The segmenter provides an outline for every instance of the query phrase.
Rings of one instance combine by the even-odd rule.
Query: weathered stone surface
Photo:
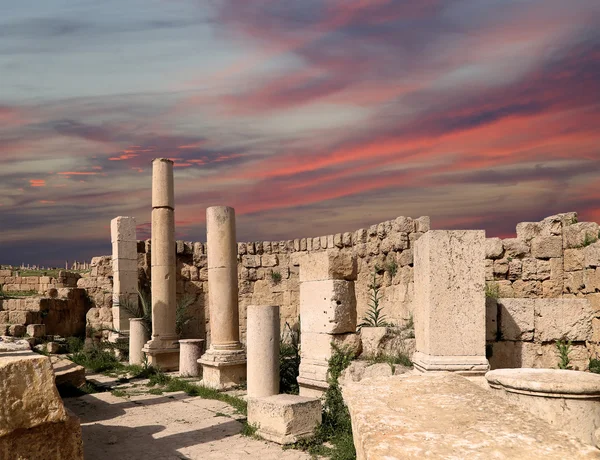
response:
[[[342,373],[338,380],[339,384],[343,386],[351,382],[359,382],[365,379],[370,379],[380,377],[390,377],[394,375],[400,375],[411,371],[412,368],[403,366],[398,364],[393,366],[387,363],[373,363],[367,360],[353,360],[350,364]]]
[[[559,299],[532,299],[535,309],[535,336],[537,341],[545,342],[559,340],[563,338],[574,341],[581,341],[590,340],[592,336],[592,319],[595,315],[590,303],[587,299]]]
[[[497,279],[506,279],[506,275],[508,274],[508,270],[509,268],[507,259],[501,259],[499,260],[495,260],[493,266],[494,278]]]
[[[79,419],[69,412],[64,421],[56,422],[47,422],[28,429],[17,429],[4,436],[0,436],[0,458],[8,459],[46,460],[53,459],[83,460],[83,449],[81,429]]]
[[[303,359],[320,360],[326,361],[330,359],[334,352],[333,345],[342,348],[346,348],[350,350],[357,356],[361,353],[362,349],[361,337],[357,333],[335,334],[331,334],[307,332],[303,332],[300,336],[301,340],[301,355]]]
[[[484,289],[485,285],[485,231],[444,231],[434,230],[425,233],[415,246],[414,288],[415,296],[415,331],[417,351],[414,356],[415,367],[426,370],[455,369],[462,367],[464,371],[475,372],[487,370],[487,362],[485,358],[485,344],[486,314]],[[454,359],[456,366],[450,365]]]
[[[71,360],[55,356],[50,357],[55,379],[55,383],[58,388],[65,386],[69,386],[77,388],[85,384],[85,367],[76,364]]]
[[[541,296],[542,292],[542,286],[541,282],[537,281],[529,281],[517,280],[513,283],[514,295],[515,297],[524,298],[532,298]]]
[[[397,232],[401,232],[410,233],[415,231],[415,224],[413,219],[409,217],[400,216],[395,219],[393,225],[393,229]]]
[[[533,340],[534,336],[534,325],[535,299],[530,299],[500,298],[498,303],[500,322],[500,332],[503,340],[522,341],[526,341]]]
[[[401,353],[411,359],[414,352],[414,330],[407,330],[396,327],[391,327],[361,327],[360,336],[362,343],[362,355],[368,357],[377,357],[383,355],[392,356]]]
[[[564,270],[569,272],[572,271],[576,271],[584,269],[584,250],[580,249],[564,249]]]
[[[506,399],[546,421],[556,429],[572,434],[584,443],[598,446],[594,435],[596,430],[600,425],[600,375],[569,370],[551,369],[500,369],[486,373],[486,378],[492,390]]]
[[[577,294],[580,290],[584,289],[585,285],[583,275],[583,270],[573,272],[569,272],[565,273],[564,284],[564,288],[565,292],[570,293]]]
[[[322,281],[308,281],[300,283],[300,316],[302,332],[310,332],[334,334],[341,334],[355,331],[357,318],[356,305],[356,299],[353,282],[341,280],[326,280]]]
[[[347,252],[342,252],[334,249],[322,252],[303,255],[300,261],[300,282],[330,280],[348,280],[346,281],[356,280],[357,276],[357,264],[356,257]]]
[[[258,434],[265,439],[281,444],[288,444],[312,437],[316,428],[321,422],[322,407],[320,399],[284,394],[260,398],[248,398],[248,422],[258,427]]]
[[[600,242],[595,243],[587,246],[583,250],[585,267],[600,267]]]
[[[505,257],[514,257],[512,258],[528,255],[530,251],[529,245],[525,242],[517,238],[509,238],[503,240],[503,245],[505,249]]]
[[[592,222],[581,222],[565,227],[563,233],[563,244],[564,248],[578,248],[590,243],[597,242],[600,230],[600,226],[596,223]]]
[[[529,242],[534,238],[540,235],[541,231],[541,224],[537,222],[524,222],[516,224],[516,230],[517,238],[524,241]]]
[[[415,220],[416,232],[419,232],[424,233],[430,230],[430,217],[428,216],[421,216]]]
[[[531,245],[531,253],[533,257],[544,259],[562,257],[562,237],[556,236],[540,237],[532,238]]]
[[[16,351],[18,352],[0,353],[0,399],[2,403],[0,407],[0,438],[17,429],[27,429],[51,422],[63,422],[68,419],[64,407],[54,383],[54,376],[49,358],[29,351]]]
[[[399,458],[424,458],[437,459],[460,458],[478,460],[494,458],[512,459],[537,458],[562,460],[567,459],[600,458],[600,452],[592,446],[586,446],[574,437],[555,430],[547,423],[528,412],[511,405],[505,399],[493,394],[462,377],[453,374],[442,373],[427,375],[404,375],[347,383],[342,389],[344,398],[351,414],[354,439],[358,460],[379,460]]]
[[[504,252],[504,248],[501,238],[486,238],[485,247],[485,255],[487,259],[497,259],[501,258]]]

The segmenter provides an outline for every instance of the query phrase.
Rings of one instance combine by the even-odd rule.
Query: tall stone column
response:
[[[485,232],[481,230],[430,230],[416,241],[414,249],[414,272],[415,310],[414,314],[416,349],[413,359],[415,369],[422,372],[435,371],[450,371],[471,375],[483,375],[489,368],[486,353],[485,258]]]
[[[237,251],[235,217],[234,208],[222,206],[215,206],[207,208],[207,256],[211,341],[210,348],[198,361],[203,367],[203,378],[204,384],[220,389],[242,383],[246,378],[246,355],[239,340],[238,278],[237,267]]]
[[[112,261],[113,271],[113,305],[112,309],[113,321],[113,328],[120,334],[111,334],[112,338],[116,340],[118,336],[126,334],[129,330],[129,319],[132,315],[128,312],[125,304],[137,305],[138,299],[137,291],[138,285],[137,255],[136,224],[135,218],[120,216],[111,220]]]
[[[152,309],[152,337],[146,344],[143,350],[148,356],[149,363],[163,370],[177,370],[179,365],[179,338],[176,332],[176,263],[174,203],[173,163],[170,159],[158,158],[153,161],[152,190],[151,279]]]

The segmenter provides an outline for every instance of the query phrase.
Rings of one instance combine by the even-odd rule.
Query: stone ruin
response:
[[[151,363],[165,370],[178,370],[182,376],[201,376],[204,385],[222,390],[247,382],[248,418],[263,438],[286,445],[311,436],[321,420],[321,398],[328,385],[328,361],[337,346],[348,347],[358,354],[370,356],[400,351],[410,355],[415,372],[344,380],[343,393],[351,414],[358,458],[380,459],[397,456],[443,458],[458,453],[469,458],[487,458],[491,456],[547,458],[600,458],[600,376],[584,372],[600,347],[600,228],[596,223],[578,222],[575,213],[558,214],[538,222],[518,224],[516,238],[486,238],[483,230],[431,230],[429,218],[401,217],[354,232],[277,242],[236,243],[235,211],[221,205],[207,208],[207,243],[174,241],[174,197],[172,161],[159,158],[153,162],[152,241],[136,241],[134,218],[120,216],[111,221],[112,256],[92,258],[90,273],[74,280],[63,271],[57,280],[28,281],[0,271],[5,286],[34,286],[48,298],[0,300],[1,333],[13,335],[80,334],[82,325],[58,332],[55,326],[70,327],[69,313],[85,321],[90,330],[112,329],[110,334],[99,333],[108,341],[129,341],[131,363],[139,363],[144,353]],[[31,397],[47,399],[48,412],[59,416],[35,413],[36,422],[13,422],[14,414],[2,414],[0,421],[0,453],[50,428],[66,436],[64,446],[77,459],[81,449],[79,425],[61,410],[51,388],[35,388]],[[286,324],[301,332],[300,396],[279,394],[279,339]],[[17,355],[0,353],[0,370],[5,369],[1,397],[17,390],[11,378],[17,365],[48,380],[48,359],[20,350]],[[123,305],[137,301],[137,287],[152,282],[152,332],[149,338]],[[356,330],[366,311],[373,277],[381,282],[381,304],[391,325]],[[176,300],[185,294],[193,296],[190,320],[180,337],[175,330]],[[552,370],[558,363],[556,344],[560,340],[571,340],[573,371]]]

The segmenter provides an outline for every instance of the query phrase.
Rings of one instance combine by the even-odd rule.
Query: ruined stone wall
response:
[[[355,231],[324,236],[283,241],[238,242],[238,258],[240,325],[242,341],[245,341],[247,306],[253,304],[271,304],[280,306],[282,326],[287,322],[291,325],[297,324],[299,312],[299,259],[302,254],[328,250],[355,252],[358,260],[358,278],[356,286],[358,317],[360,322],[368,308],[369,300],[369,288],[376,272],[376,282],[381,285],[380,303],[387,320],[397,325],[402,325],[411,317],[413,290],[412,249],[415,241],[431,227],[429,217],[414,219],[407,217],[398,218]],[[177,241],[177,300],[190,299],[191,305],[188,311],[192,319],[184,328],[183,337],[210,337],[209,322],[206,243]],[[88,313],[88,323],[97,328],[110,325],[112,318],[111,307],[112,279],[111,257],[105,256],[92,259],[90,276],[80,279],[77,286],[86,288],[95,305]],[[146,286],[150,276],[150,240],[138,241],[138,263],[141,285]]]
[[[487,238],[486,257],[486,275],[488,298],[488,325],[487,338],[489,346],[490,362],[493,367],[556,367],[559,357],[555,342],[563,337],[573,341],[571,359],[576,367],[586,370],[590,357],[597,357],[600,332],[600,226],[595,222],[578,222],[576,213],[572,212],[548,217],[540,222],[523,222],[516,226],[517,237],[505,239]],[[496,297],[500,299],[549,299],[543,302],[495,302]],[[569,300],[586,299],[583,303]]]
[[[20,276],[19,271],[5,270],[0,270],[0,284],[4,292],[10,293],[16,291],[36,291],[41,294],[51,289],[55,289],[71,287],[76,287],[78,280],[82,275],[64,270],[59,271],[57,277],[43,276]]]

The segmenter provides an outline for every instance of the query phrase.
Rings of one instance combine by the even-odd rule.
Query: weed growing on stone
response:
[[[279,284],[282,280],[282,275],[279,271],[275,271],[271,270],[271,280],[272,280],[274,284]]]
[[[110,393],[114,396],[119,397],[126,397],[127,395],[128,394],[124,391],[119,389],[115,389]]]
[[[95,372],[106,372],[124,368],[124,364],[120,362],[114,353],[98,346],[94,346],[88,350],[83,350],[73,353],[68,357],[71,361]]]
[[[600,374],[600,360],[598,359],[591,358],[589,362],[589,370],[590,372]]]
[[[583,243],[578,247],[582,248],[586,247],[597,242],[600,237],[600,233],[597,237],[593,236],[586,232]]]
[[[369,302],[368,309],[364,318],[358,327],[359,331],[363,327],[378,327],[389,326],[385,319],[385,315],[382,314],[382,307],[380,307],[380,299],[379,292],[381,287],[377,282],[377,276],[375,271],[373,274],[373,281],[369,286],[370,293],[369,296]]]
[[[280,340],[280,392],[288,394],[299,394],[299,389],[297,379],[299,374],[300,356],[300,344],[299,331],[294,331],[287,321],[284,327],[284,331]]]
[[[485,294],[486,298],[498,299],[499,297],[499,288],[498,284],[494,283],[486,283],[485,288]]]
[[[571,346],[572,344],[571,340],[567,341],[564,339],[556,342],[556,344],[558,351],[560,360],[558,365],[559,369],[565,369],[569,370],[573,368],[570,363],[569,353],[570,354],[572,350]]]
[[[393,278],[397,273],[398,269],[398,265],[396,261],[394,260],[390,261],[392,262],[387,263],[385,268],[387,272],[389,272],[391,277]]]
[[[349,347],[341,348],[332,343],[334,352],[329,360],[328,381],[329,386],[325,394],[323,407],[322,424],[316,431],[314,438],[293,444],[291,447],[306,451],[315,456],[326,456],[334,460],[356,460],[356,453],[353,440],[350,414],[344,402],[338,380],[343,370],[347,368],[355,357],[354,353]]]
[[[383,363],[387,363],[390,367],[394,374],[396,365],[401,365],[405,367],[412,367],[412,362],[408,356],[404,352],[400,351],[396,351],[396,353],[389,355],[382,354],[377,356],[367,357],[360,357],[365,360],[372,364]]]

